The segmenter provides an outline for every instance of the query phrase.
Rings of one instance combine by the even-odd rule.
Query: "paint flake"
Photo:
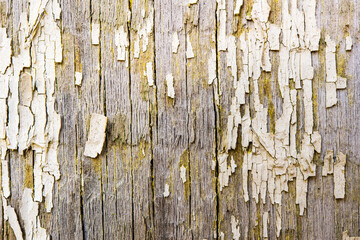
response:
[[[269,46],[271,51],[272,50],[276,51],[280,50],[280,43],[279,39],[281,31],[281,28],[275,24],[270,24],[270,25],[269,29],[267,33],[268,33],[268,39],[270,46]]]
[[[11,193],[10,189],[10,185],[9,168],[9,161],[4,159],[1,160],[2,172],[2,176],[1,174],[2,180],[2,191],[5,198],[6,198],[10,197]]]
[[[77,86],[81,86],[82,82],[83,76],[81,72],[75,72],[75,85]]]
[[[3,74],[4,74],[8,66],[10,66],[11,62],[11,57],[12,53],[11,48],[11,39],[7,37],[6,28],[0,28],[0,57],[1,55],[0,62],[0,73]]]
[[[233,216],[231,216],[231,225],[233,237],[232,239],[236,240],[240,239],[240,229],[239,220],[235,220],[237,219]]]
[[[151,88],[154,84],[153,71],[153,64],[152,62],[148,62],[146,65],[146,69],[145,76],[146,76],[148,80],[148,84]]]
[[[335,106],[337,104],[336,83],[334,82],[327,82],[325,83],[326,95],[326,108],[329,108]]]
[[[85,146],[84,155],[88,157],[95,158],[101,153],[105,139],[106,135],[107,116],[106,118],[105,116],[99,114],[94,113],[91,115],[90,124],[90,128],[88,136],[88,139]]]
[[[4,219],[8,221],[10,226],[12,229],[17,240],[21,240],[23,239],[23,235],[18,219],[17,215],[13,207],[9,206],[6,206],[6,201],[4,198],[3,201],[5,206],[4,209]]]
[[[353,43],[352,38],[350,35],[346,37],[345,43],[346,47],[346,51],[351,51],[352,49]]]
[[[184,184],[186,181],[186,167],[182,166],[180,168],[180,176]]]
[[[241,8],[243,4],[243,0],[236,0],[236,4],[234,10],[234,15],[239,15],[240,13]]]
[[[314,147],[314,148],[317,153],[321,153],[321,136],[319,132],[317,131],[315,131],[311,136],[311,142]]]
[[[98,23],[93,22],[92,24],[91,33],[92,44],[95,45],[99,45],[100,31],[100,24]]]
[[[169,185],[167,184],[165,184],[165,189],[163,195],[166,199],[167,196],[168,198],[170,194],[169,189]]]
[[[174,99],[175,95],[174,84],[174,79],[171,73],[169,74],[167,74],[166,77],[167,92],[167,96]]]
[[[268,212],[264,212],[263,215],[263,236],[266,240],[268,237],[268,230],[269,218],[269,214]]]
[[[119,61],[123,61],[127,60],[127,52],[126,50],[129,45],[128,36],[127,32],[124,30],[124,26],[121,26],[116,30],[115,35],[115,44],[117,48],[117,60]]]
[[[338,152],[338,153],[335,164],[334,165],[334,193],[335,199],[343,199],[345,196],[345,188],[346,182],[345,175],[346,155],[341,152]]]
[[[346,89],[347,85],[347,79],[342,77],[338,76],[336,84],[336,88],[339,89]]]

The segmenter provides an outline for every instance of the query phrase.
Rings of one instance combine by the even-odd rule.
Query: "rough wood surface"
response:
[[[52,211],[47,213],[44,199],[39,205],[36,221],[45,231],[50,239],[341,239],[360,236],[360,177],[359,173],[360,97],[359,65],[360,47],[360,0],[355,0],[99,0],[38,0],[43,3],[60,2],[61,16],[57,23],[61,33],[63,60],[56,64],[55,111],[62,116],[58,155],[61,177],[54,185]],[[274,168],[267,165],[265,171],[249,167],[247,156],[264,151],[266,156],[272,155],[258,147],[253,124],[254,138],[248,146],[242,146],[243,136],[247,136],[243,122],[248,107],[251,121],[258,115],[256,98],[266,110],[266,119],[262,119],[267,133],[276,139],[279,121],[287,110],[281,82],[281,64],[284,33],[280,33],[280,51],[263,49],[259,61],[260,77],[249,76],[249,92],[245,94],[245,102],[234,106],[240,86],[234,86],[248,66],[241,39],[253,31],[267,36],[270,24],[276,24],[284,32],[285,8],[292,14],[297,8],[301,13],[292,27],[307,29],[308,14],[300,15],[314,2],[316,25],[321,31],[318,50],[311,50],[305,45],[291,49],[298,53],[310,53],[314,75],[312,79],[301,79],[301,90],[290,76],[286,87],[297,92],[293,114],[296,118],[296,152],[300,155],[309,122],[304,81],[311,81],[313,120],[312,131],[319,131],[322,140],[320,153],[315,152],[311,163],[317,166],[314,175],[305,180],[306,207],[302,216],[302,209],[296,201],[299,194],[298,181],[286,179],[286,188],[282,185],[289,174],[275,174]],[[26,217],[21,212],[24,189],[35,189],[35,151],[30,147],[22,154],[16,149],[7,151],[5,161],[9,161],[9,173],[11,194],[7,199],[3,183],[0,213],[1,239],[17,239],[6,210],[8,205],[15,209],[24,239],[26,235]],[[20,23],[22,12],[29,14],[31,4],[36,4],[36,0],[0,0],[0,28],[6,28],[7,37],[11,39],[12,57],[18,56],[22,52]],[[107,117],[106,139],[100,155],[94,158],[84,156],[84,149],[89,133],[90,117],[94,112]],[[326,150],[334,151],[334,162],[339,153],[346,154],[345,179],[345,198],[334,199],[334,174],[322,175]],[[327,36],[336,43],[336,68],[338,77],[347,78],[347,87],[336,90],[337,104],[328,108],[326,87],[328,70],[326,66],[329,47]],[[269,177],[265,181],[266,197],[255,193],[257,189],[256,181],[265,172]],[[269,189],[272,174],[280,202],[274,201]],[[267,4],[271,11],[265,21],[256,19],[256,14],[266,12]],[[21,74],[32,74],[35,65],[21,70],[19,83],[22,90]],[[82,84],[75,85],[75,73],[82,73]],[[352,49],[347,51],[345,38],[352,37]],[[264,67],[267,55],[272,66],[270,72]],[[44,27],[43,16],[39,16],[39,29]],[[293,38],[300,38],[303,33],[299,30]],[[232,124],[236,117],[240,117],[240,124]],[[301,165],[295,156],[295,170]],[[306,175],[302,172],[298,171],[297,179]],[[3,45],[0,34],[0,51]],[[5,75],[0,71],[1,82]],[[120,32],[125,37],[119,40]],[[0,89],[1,94],[8,90]]]

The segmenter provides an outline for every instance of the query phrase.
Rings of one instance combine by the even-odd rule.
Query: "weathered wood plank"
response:
[[[101,10],[101,76],[105,84],[105,96],[106,115],[108,118],[107,141],[106,148],[107,150],[106,163],[104,161],[102,167],[103,174],[104,212],[104,239],[113,238],[133,238],[134,230],[133,225],[132,182],[131,115],[132,110],[131,106],[130,91],[130,65],[128,57],[129,49],[126,48],[127,57],[125,61],[118,61],[116,39],[117,30],[122,27],[127,34],[127,40],[129,31],[128,27],[129,13],[130,8],[129,1],[120,0],[116,1],[107,0],[102,2],[100,6]]]

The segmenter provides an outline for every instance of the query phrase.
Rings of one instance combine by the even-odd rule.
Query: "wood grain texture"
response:
[[[238,221],[240,239],[263,239],[264,228],[268,229],[268,239],[276,239],[276,212],[281,208],[281,231],[279,239],[341,239],[345,230],[351,236],[360,236],[360,171],[359,149],[360,117],[360,70],[359,66],[360,46],[360,0],[318,0],[316,7],[316,21],[321,31],[320,50],[311,54],[314,68],[313,90],[314,129],[322,135],[322,152],[315,154],[316,176],[308,179],[307,206],[304,216],[300,216],[300,208],[295,202],[296,196],[295,181],[288,183],[289,192],[283,192],[281,206],[271,204],[268,193],[265,203],[250,196],[250,200],[245,203],[242,170],[245,150],[241,145],[241,126],[238,131],[237,145],[235,149],[227,150],[227,126],[232,100],[235,95],[234,81],[227,57],[228,51],[219,50],[220,27],[219,0],[199,0],[194,4],[184,0],[60,0],[61,12],[60,26],[62,35],[63,61],[56,65],[56,110],[62,117],[58,160],[62,179],[55,182],[52,213],[46,213],[44,201],[39,208],[39,220],[52,239],[234,239],[232,219]],[[6,202],[15,209],[22,229],[24,224],[19,210],[24,188],[33,188],[33,152],[27,149],[22,156],[16,151],[8,151],[7,156],[10,163],[11,196]],[[268,131],[274,131],[275,122],[283,112],[283,103],[278,82],[279,51],[271,51],[272,72],[261,74],[259,81],[260,102],[268,109]],[[237,68],[239,77],[243,60],[239,40],[240,34],[247,31],[255,25],[249,18],[255,0],[245,0],[238,16],[233,14],[237,0],[225,0],[226,34],[236,38]],[[338,104],[326,109],[325,81],[326,77],[325,57],[327,34],[336,42],[337,74],[348,79],[346,89],[337,90]],[[5,27],[12,42],[13,56],[19,52],[18,33],[21,12],[29,12],[28,0],[0,0],[0,27]],[[334,150],[334,156],[341,152],[347,155],[345,199],[335,200],[333,175],[321,176],[324,156],[327,150]],[[101,154],[94,160],[83,155],[88,133],[91,113],[104,114],[108,119],[105,143]],[[227,167],[232,157],[237,167],[230,176],[228,185],[220,190],[220,155],[228,153]],[[117,60],[116,31],[122,27],[126,31],[129,44],[125,61]],[[305,128],[303,94],[302,89],[298,93],[297,130],[299,143]],[[281,0],[267,0],[271,8],[269,22],[281,25]],[[1,239],[16,239],[0,208]],[[216,79],[209,85],[209,58],[216,51]],[[93,46],[91,36],[93,23],[100,24],[99,44]],[[245,96],[253,114],[253,82],[250,80],[250,93]],[[170,86],[166,79],[169,74],[173,76],[174,98],[167,96]],[[350,34],[354,44],[351,51],[345,51],[345,38]],[[75,72],[83,72],[82,86],[74,86]],[[151,63],[154,82],[152,86],[148,83],[147,63]],[[174,32],[178,36],[179,46],[175,54],[172,47]],[[252,191],[251,181],[253,177],[249,170],[248,191]],[[269,224],[264,227],[263,216],[268,212]],[[306,0],[298,0],[298,8],[302,10]],[[187,54],[191,46],[194,58]],[[168,185],[169,195],[165,194]]]

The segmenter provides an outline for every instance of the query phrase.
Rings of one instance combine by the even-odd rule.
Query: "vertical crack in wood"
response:
[[[220,90],[219,81],[219,62],[220,54],[218,48],[218,23],[219,25],[217,14],[218,5],[218,1],[216,1],[215,16],[215,38],[216,60],[216,79],[212,82],[216,85],[214,86],[213,87],[213,104],[214,108],[215,124],[215,158],[216,164],[215,169],[215,173],[216,187],[215,185],[216,193],[216,239],[219,239],[219,214],[220,210],[219,197],[220,192],[219,191],[219,172],[218,149],[218,143],[219,145],[218,139],[220,135],[218,132],[220,121],[221,121],[220,114],[216,100],[219,95]]]

